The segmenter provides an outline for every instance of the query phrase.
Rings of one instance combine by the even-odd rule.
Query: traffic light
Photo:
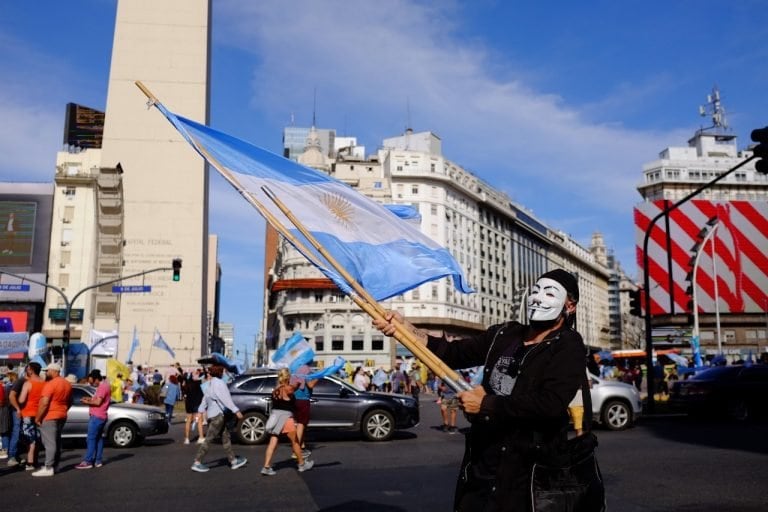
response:
[[[172,280],[177,282],[180,281],[180,272],[182,265],[182,259],[178,258],[176,258],[172,260],[173,276]]]
[[[767,127],[756,129],[751,132],[751,140],[757,143],[752,149],[754,155],[759,158],[755,162],[755,168],[757,172],[764,174],[768,174],[768,125]]]
[[[630,308],[630,314],[634,316],[641,317],[643,316],[642,312],[641,299],[641,289],[637,288],[639,289],[634,290],[630,290],[630,302],[629,300]]]

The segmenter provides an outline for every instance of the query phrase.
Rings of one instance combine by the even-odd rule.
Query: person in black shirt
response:
[[[388,312],[384,319],[372,322],[385,334],[390,336],[396,331],[391,319],[399,320],[431,351],[452,368],[466,368],[484,365],[481,385],[458,394],[462,407],[472,420],[454,499],[454,511],[509,511],[522,512],[531,510],[530,475],[537,451],[544,448],[555,447],[566,440],[569,424],[567,407],[584,379],[586,369],[584,344],[580,335],[572,327],[580,291],[576,277],[560,268],[541,275],[528,295],[528,324],[512,322],[492,326],[478,336],[448,342],[445,337],[434,337],[416,328],[395,312]]]

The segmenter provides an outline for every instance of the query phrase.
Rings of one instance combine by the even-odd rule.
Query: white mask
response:
[[[564,287],[557,281],[547,278],[540,278],[530,291],[527,299],[528,311],[528,317],[530,321],[551,321],[556,320],[563,311],[567,297],[567,293]]]

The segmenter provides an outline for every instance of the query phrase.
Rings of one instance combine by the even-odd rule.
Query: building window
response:
[[[75,187],[68,186],[63,190],[63,194],[69,198],[71,198],[75,196],[76,191]]]
[[[364,348],[364,341],[362,336],[353,336],[352,341],[352,350],[355,351],[362,351]]]
[[[342,336],[333,336],[332,339],[332,345],[331,350],[334,351],[343,351],[344,349],[344,337]]]
[[[371,347],[372,351],[383,351],[384,349],[384,344],[383,337],[379,336],[373,336],[371,340]]]
[[[322,292],[318,292],[314,294],[314,300],[317,304],[318,303],[322,302],[323,296]]]
[[[376,180],[373,184],[373,188],[376,189],[381,189],[383,188],[382,183],[383,182],[377,181]]]
[[[415,195],[416,195],[419,193],[419,189],[418,185],[413,184],[411,188],[411,193]]]
[[[324,337],[322,336],[316,336],[315,339],[315,348],[317,352],[321,352],[324,351]]]
[[[68,274],[63,273],[59,275],[59,286],[61,289],[65,289],[69,284],[69,274]]]

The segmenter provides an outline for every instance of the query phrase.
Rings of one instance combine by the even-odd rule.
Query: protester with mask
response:
[[[463,410],[473,417],[455,493],[454,511],[531,511],[530,477],[537,449],[557,446],[566,439],[569,426],[568,405],[585,378],[585,349],[581,336],[572,327],[579,295],[577,278],[560,268],[541,275],[528,295],[528,324],[509,322],[491,327],[478,336],[449,342],[444,338],[433,337],[416,328],[395,312],[388,312],[384,319],[374,321],[374,325],[386,335],[394,334],[393,317],[412,331],[415,338],[452,368],[465,368],[484,365],[484,373],[481,385],[458,394]]]

